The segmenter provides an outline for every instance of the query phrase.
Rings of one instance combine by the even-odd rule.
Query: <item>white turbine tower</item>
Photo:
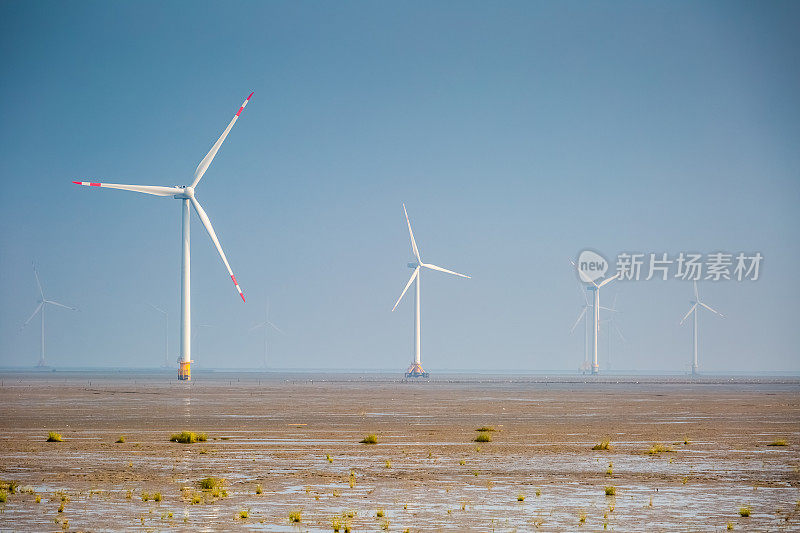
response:
[[[252,96],[251,92],[219,138],[196,168],[191,186],[162,186],[128,185],[91,182],[72,182],[79,185],[126,190],[158,196],[172,197],[181,201],[182,223],[181,307],[181,317],[179,369],[178,380],[191,380],[191,318],[190,295],[190,205],[193,207],[214,244],[241,298],[245,301],[243,293],[235,277],[209,219],[202,207],[195,197],[195,188],[202,178],[244,108]]]
[[[590,328],[589,313],[593,313],[594,306],[590,302],[583,289],[583,285],[579,285],[580,290],[584,299],[584,303],[580,312],[575,322],[570,330],[572,334],[582,319],[584,322],[584,362],[580,365],[580,370],[583,374],[590,370],[591,366],[589,362],[589,342]],[[616,308],[608,308],[600,305],[601,310],[616,312]],[[622,335],[617,328],[617,330],[620,336]]]
[[[281,329],[279,328],[269,320],[269,305],[268,301],[266,305],[265,316],[265,321],[254,326],[249,330],[251,331],[262,328],[264,329],[264,347],[263,366],[266,370],[267,366],[268,344],[269,331],[270,327],[279,333],[283,333]]]
[[[415,269],[397,301],[392,309],[393,312],[400,302],[410,286],[412,282],[416,281],[415,288],[414,331],[414,360],[406,373],[406,377],[427,377],[428,374],[424,371],[421,365],[420,317],[420,280],[421,268],[426,268],[470,279],[470,276],[445,269],[436,265],[423,263],[415,240],[405,205],[403,203],[403,207],[409,231],[412,249],[416,261],[408,263],[407,267]]]
[[[41,345],[40,358],[37,367],[47,367],[45,347],[45,310],[47,305],[51,305],[68,309],[73,311],[77,311],[77,308],[62,304],[53,300],[49,300],[45,298],[36,268],[34,265],[34,273],[40,295],[37,307],[20,329],[21,330],[25,328],[31,321],[35,317],[37,313],[41,313]]]
[[[593,348],[592,352],[593,356],[591,374],[599,374],[598,351],[599,330],[600,318],[600,289],[619,277],[619,273],[605,279],[598,284],[596,281],[590,278],[576,265],[574,261],[570,260],[570,262],[577,271],[581,280],[589,284],[586,288],[593,292],[593,304],[592,308],[593,314]]]
[[[690,309],[682,319],[680,322],[681,326],[691,314],[694,314],[693,319],[693,351],[692,372],[693,376],[697,374],[699,369],[698,360],[698,306],[701,306],[723,318],[725,316],[701,301],[700,302],[696,281],[694,281],[693,284],[695,300],[689,300],[692,305]]]

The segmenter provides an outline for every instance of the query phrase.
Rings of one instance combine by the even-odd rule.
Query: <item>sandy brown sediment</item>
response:
[[[200,372],[191,384],[175,382],[171,373],[55,373],[3,373],[0,391],[0,478],[31,487],[43,500],[26,493],[9,495],[0,515],[0,527],[27,530],[58,529],[66,518],[70,529],[93,530],[244,527],[272,531],[298,530],[288,519],[290,512],[302,509],[302,530],[332,530],[332,518],[353,509],[355,516],[347,519],[355,530],[404,530],[561,530],[614,528],[620,530],[674,531],[724,529],[729,521],[738,530],[795,530],[800,527],[800,384],[796,379],[711,380],[610,378],[494,378],[482,380],[468,376],[438,376],[428,383],[405,383],[379,375],[350,380],[334,375],[238,375]],[[198,489],[197,480],[211,476],[225,478],[227,497],[215,497]],[[207,432],[208,442],[186,445],[169,442],[169,434],[184,430]],[[473,443],[477,427],[493,425],[492,443]],[[652,455],[645,453],[656,442],[675,451]],[[62,433],[64,443],[45,443],[48,430]],[[591,451],[591,447],[605,438],[612,440],[609,451]],[[162,502],[142,501],[141,492],[162,493]],[[379,435],[378,445],[358,444],[370,432]],[[738,515],[740,506],[749,506],[753,512],[747,519]],[[69,495],[62,514],[57,490]],[[789,446],[766,446],[775,439],[786,439]],[[605,485],[617,488],[615,497],[605,496]],[[242,509],[250,509],[247,519],[237,518]],[[196,493],[203,503],[190,503]],[[113,442],[124,434],[126,443]]]

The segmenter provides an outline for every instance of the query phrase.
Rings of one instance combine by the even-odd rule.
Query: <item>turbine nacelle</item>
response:
[[[173,198],[178,199],[192,199],[195,197],[194,192],[194,187],[190,186],[182,186],[178,187],[182,191],[179,193],[174,195]]]

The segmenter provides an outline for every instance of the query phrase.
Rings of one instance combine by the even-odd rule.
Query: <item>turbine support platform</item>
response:
[[[405,378],[417,378],[421,377],[424,378],[428,378],[429,374],[424,370],[420,363],[413,363],[408,369],[405,374]]]
[[[591,373],[594,375],[599,374],[599,365],[595,363],[595,364],[592,365]]]
[[[191,361],[179,361],[179,369],[178,380],[182,380],[191,381],[191,371],[190,367],[191,365]]]

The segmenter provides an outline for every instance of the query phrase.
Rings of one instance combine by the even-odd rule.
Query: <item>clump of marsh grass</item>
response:
[[[655,443],[647,450],[647,454],[651,455],[655,455],[661,453],[670,452],[674,452],[674,450],[660,443]]]
[[[483,426],[481,427],[476,429],[477,432],[494,432],[496,431],[494,427],[492,426]]]
[[[123,435],[122,435],[114,442],[117,443],[125,443],[126,441],[126,437]]]
[[[788,444],[786,440],[782,439],[778,439],[768,444],[768,446],[788,446]]]
[[[459,463],[462,466],[464,466],[466,463],[464,459],[461,459]]]
[[[141,496],[142,501],[146,502],[149,501],[150,497],[149,493],[147,492],[143,492],[142,491]]]
[[[385,468],[389,469],[392,468],[392,464],[390,460],[387,459],[385,463]]]
[[[333,461],[333,458],[329,455],[331,454],[326,454],[326,460],[330,463],[334,462]]]
[[[62,435],[56,432],[49,432],[47,437],[46,442],[62,442],[63,440]]]
[[[522,502],[525,500],[525,496],[523,493],[519,493],[517,496],[517,501]]]
[[[169,440],[172,442],[176,442],[185,444],[189,444],[199,442],[203,442],[207,441],[207,435],[204,433],[196,433],[187,431],[183,431],[183,432],[172,434]]]
[[[591,450],[600,451],[606,451],[610,450],[611,447],[611,443],[609,439],[604,439],[599,443],[593,446]]]
[[[365,444],[377,444],[378,442],[378,437],[374,434],[368,434],[365,438],[360,441],[360,443]]]
[[[608,469],[607,467],[606,474],[608,476],[613,476],[613,463],[611,462],[609,462]]]
[[[579,523],[581,524],[585,523],[587,518],[587,514],[585,512],[581,512],[579,516]]]
[[[541,490],[537,488],[535,492],[535,494],[537,497],[541,496]]]
[[[41,495],[37,494],[35,497],[35,503],[39,504],[40,502],[41,504]]]
[[[258,484],[257,484],[255,489],[255,493],[258,495],[262,494],[263,492],[262,485]]]
[[[249,509],[242,509],[244,510],[240,510],[238,515],[240,519],[247,519],[249,515]]]
[[[751,513],[751,509],[747,506],[744,506],[739,509],[739,515],[742,517],[749,517]]]
[[[490,442],[492,441],[492,437],[490,432],[483,431],[485,432],[483,432],[478,433],[474,440],[476,442],[483,443]]]
[[[0,503],[5,503],[7,500],[7,494],[5,490],[0,490]]]
[[[349,477],[349,484],[350,488],[354,488],[356,484],[356,476],[355,472],[351,470]]]
[[[196,493],[192,495],[191,500],[191,504],[196,505],[194,504],[199,504],[202,502],[202,498],[198,493],[197,495]]]
[[[615,496],[616,494],[616,488],[613,486],[606,486],[605,489],[605,495],[608,496]]]
[[[729,521],[728,523],[727,521],[727,525],[726,529],[729,530],[733,530],[734,528],[734,527],[733,523]]]
[[[162,500],[162,496],[160,492],[157,492],[152,495],[153,500],[157,502],[161,502]]]
[[[379,518],[383,518],[385,515],[385,510],[379,508],[376,512],[376,517]]]
[[[289,516],[289,520],[294,523],[300,523],[302,519],[302,510],[298,510],[290,512]]]
[[[214,488],[223,484],[225,479],[213,477],[202,478],[198,483],[199,487],[203,490],[210,490]]]

